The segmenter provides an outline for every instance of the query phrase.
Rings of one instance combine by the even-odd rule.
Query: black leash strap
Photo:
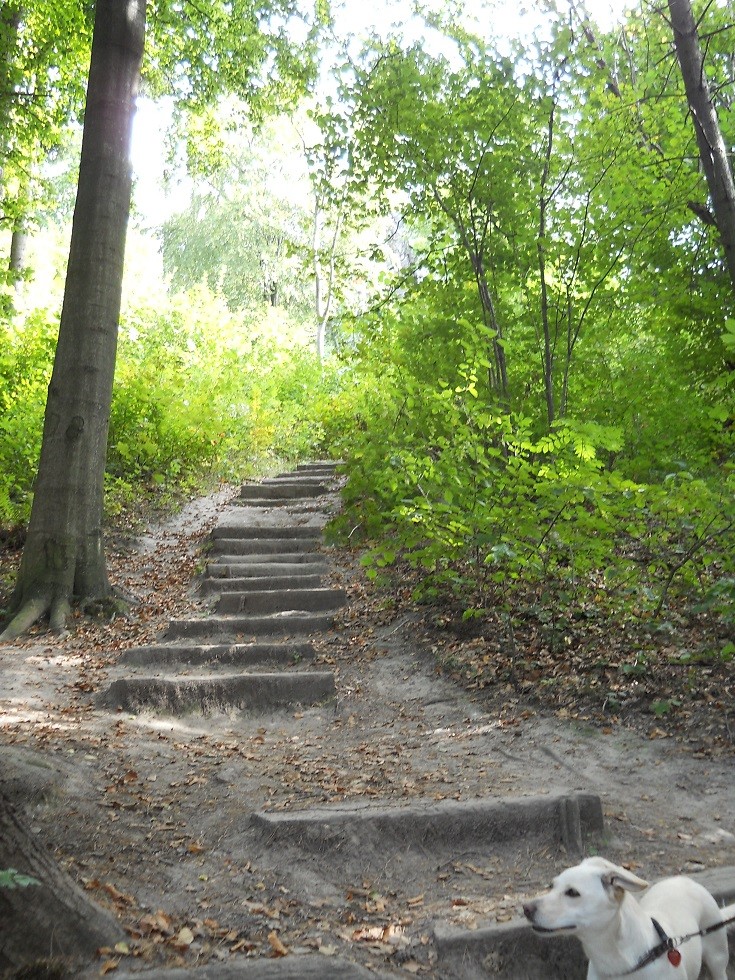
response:
[[[635,966],[626,972],[613,975],[617,977],[623,977],[632,975],[666,954],[674,966],[678,966],[681,961],[681,954],[677,947],[696,937],[704,937],[735,922],[735,915],[705,928],[677,938],[669,937],[658,921],[651,916],[651,920],[661,941],[649,951],[637,962]]]
[[[637,972],[658,959],[665,954],[668,954],[674,966],[678,966],[681,959],[681,955],[675,947],[676,945],[675,940],[667,935],[665,931],[658,921],[652,917],[651,920],[659,937],[660,942],[641,958],[632,969],[616,976],[627,976]]]

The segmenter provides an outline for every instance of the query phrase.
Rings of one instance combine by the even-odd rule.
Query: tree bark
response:
[[[0,790],[0,870],[10,868],[36,879],[40,884],[14,889],[0,888],[0,972],[3,976],[6,970],[26,966],[43,958],[61,959],[69,970],[73,971],[93,961],[98,947],[113,944],[124,937],[124,932],[111,915],[92,903],[85,894],[58,866],[33,834],[29,833],[6,796]]]
[[[702,166],[706,178],[717,228],[724,252],[726,264],[734,292],[735,290],[735,184],[715,108],[712,101],[704,68],[702,53],[690,0],[668,0],[668,4],[676,51],[692,116]]]
[[[9,265],[10,280],[16,290],[20,288],[27,265],[28,236],[24,222],[20,219],[16,221],[12,232]]]
[[[132,185],[129,153],[135,99],[139,81],[145,30],[145,0],[97,0],[79,178],[58,343],[47,400],[41,454],[30,523],[13,601],[17,614],[0,638],[11,641],[48,611],[52,629],[63,629],[71,602],[110,596],[102,536],[103,485],[121,298],[124,252]]]
[[[537,245],[537,260],[539,272],[540,296],[540,317],[543,334],[542,360],[548,428],[553,425],[555,417],[554,381],[555,337],[552,341],[549,313],[548,285],[546,279],[546,240],[547,230],[546,225],[547,207],[551,198],[546,194],[552,159],[556,103],[552,102],[547,125],[546,144],[539,196],[539,215]]]

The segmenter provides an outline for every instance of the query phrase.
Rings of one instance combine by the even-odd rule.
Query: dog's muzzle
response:
[[[560,932],[570,932],[576,930],[576,925],[570,924],[570,925],[551,928],[543,927],[535,922],[535,917],[538,911],[538,905],[534,902],[530,902],[523,905],[523,911],[524,915],[529,922],[534,932],[544,934],[552,934]]]

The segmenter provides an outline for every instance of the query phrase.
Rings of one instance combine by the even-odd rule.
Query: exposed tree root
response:
[[[0,635],[0,642],[11,642],[17,639],[48,613],[50,631],[60,635],[66,632],[66,625],[72,609],[69,599],[63,595],[56,597],[39,597],[25,601]],[[98,596],[90,596],[80,601],[81,608],[86,615],[101,619],[111,620],[118,616],[128,615],[130,601],[112,591],[108,595]]]
[[[56,958],[56,966],[66,966],[68,977],[80,976],[81,967],[95,961],[99,946],[111,945],[124,938],[124,933],[111,914],[93,904],[86,893],[54,862],[44,844],[28,827],[23,815],[16,812],[12,802],[0,791],[0,868],[15,867],[35,878],[40,883],[29,888],[4,889],[2,896],[2,939],[0,943],[0,975],[5,976],[7,971],[25,969],[20,977],[59,978],[59,969],[51,972],[54,963],[47,960],[39,964],[39,957],[47,953]]]
[[[61,597],[54,600],[50,607],[49,620],[49,625],[52,632],[60,633],[65,631],[67,618],[71,612],[71,607],[67,597]]]
[[[110,594],[103,596],[90,597],[83,602],[81,606],[83,614],[100,619],[111,620],[118,616],[127,616],[132,600],[123,596],[114,589]]]
[[[15,640],[23,634],[51,609],[51,601],[50,597],[37,597],[22,604],[19,610],[0,636],[0,642],[9,642]]]

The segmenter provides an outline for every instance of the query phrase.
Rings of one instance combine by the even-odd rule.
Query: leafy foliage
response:
[[[205,282],[213,291],[221,292],[232,309],[245,309],[265,305],[282,306],[305,315],[311,308],[311,296],[296,249],[305,245],[309,231],[310,215],[307,209],[309,194],[303,150],[298,143],[298,133],[286,118],[274,119],[255,134],[251,124],[228,104],[226,122],[214,119],[219,165],[207,184],[194,194],[186,208],[170,217],[160,230],[165,270],[170,274],[173,287],[181,291]]]
[[[711,484],[683,470],[666,476],[660,484],[636,482],[608,464],[623,450],[622,430],[597,423],[565,420],[539,436],[530,418],[487,407],[479,396],[468,346],[453,369],[439,359],[444,337],[427,339],[427,330],[418,371],[401,348],[392,350],[389,368],[385,354],[361,363],[362,387],[352,409],[370,423],[362,426],[359,444],[350,433],[351,478],[346,491],[347,512],[342,524],[377,542],[368,557],[374,573],[401,558],[423,571],[416,597],[430,600],[446,594],[462,597],[468,615],[476,608],[501,607],[511,611],[528,590],[540,590],[545,605],[582,608],[590,604],[601,610],[629,615],[659,614],[666,604],[681,596],[692,602],[713,602],[732,575],[733,486],[732,470],[727,471],[723,485]],[[434,366],[436,381],[428,382],[428,365]]]
[[[111,416],[106,477],[108,510],[115,511],[143,493],[159,493],[191,488],[220,479],[234,479],[276,460],[291,461],[317,454],[323,435],[321,416],[335,381],[329,365],[318,365],[315,352],[296,343],[289,349],[279,334],[297,332],[298,326],[279,313],[274,320],[252,314],[235,315],[207,289],[201,288],[168,300],[141,300],[124,315]],[[37,311],[13,334],[6,332],[0,356],[0,525],[14,525],[27,519],[32,491],[32,478],[39,451],[45,393],[50,375],[55,338],[52,318]]]
[[[696,204],[705,192],[693,158],[680,80],[660,70],[670,37],[634,13],[621,36],[600,39],[591,27],[572,32],[562,21],[508,57],[485,39],[437,19],[458,57],[392,41],[372,44],[342,74],[346,106],[326,129],[351,147],[352,185],[403,201],[406,235],[412,237],[412,264],[393,278],[374,314],[358,319],[354,388],[348,395],[356,429],[335,444],[351,461],[343,528],[373,544],[369,561],[373,575],[397,563],[414,568],[415,597],[425,602],[453,596],[469,617],[500,608],[512,617],[531,600],[554,610],[590,610],[609,617],[657,617],[673,609],[716,609],[726,618],[733,568],[733,378],[725,359],[720,302],[728,282],[707,225],[702,228]]]
[[[8,889],[23,888],[33,885],[39,885],[40,883],[36,878],[19,872],[13,868],[0,869],[0,889],[4,888]]]

